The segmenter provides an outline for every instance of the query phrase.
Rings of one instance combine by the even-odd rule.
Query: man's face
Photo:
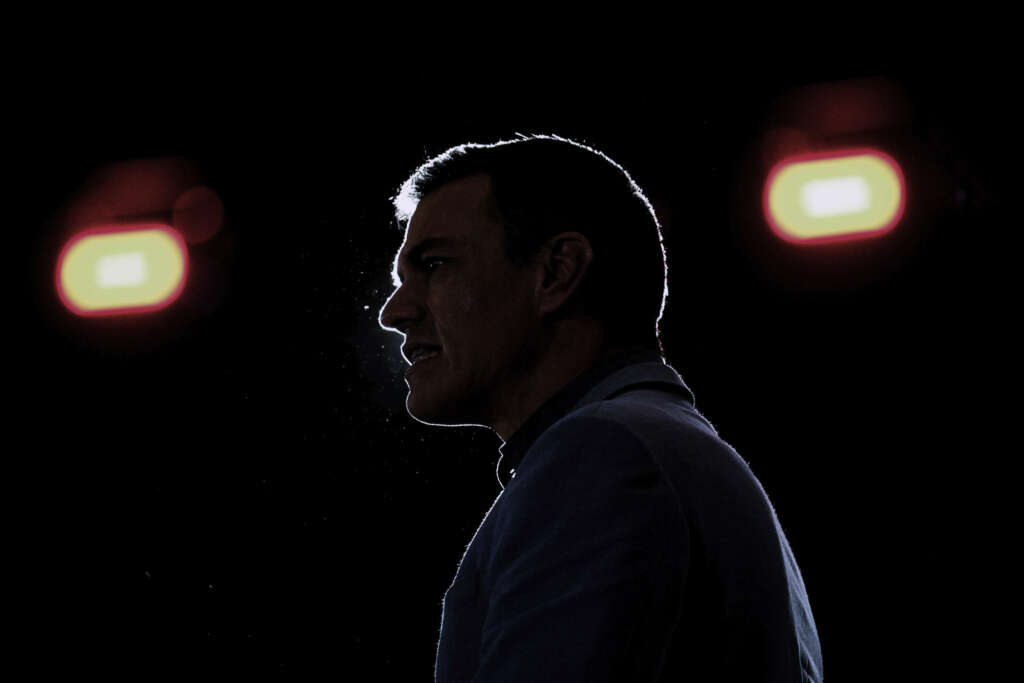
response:
[[[527,372],[536,347],[539,322],[533,303],[532,268],[517,269],[505,259],[503,226],[490,207],[490,177],[483,173],[447,183],[421,200],[410,221],[394,274],[402,274],[402,283],[382,309],[380,319],[382,327],[400,329],[407,345],[424,344],[441,347],[439,356],[417,362],[406,375],[410,390],[406,404],[410,414],[420,421],[433,424],[490,424],[502,394]],[[426,239],[445,238],[455,244],[416,249]]]

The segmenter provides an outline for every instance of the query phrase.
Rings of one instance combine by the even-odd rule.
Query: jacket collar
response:
[[[659,353],[638,346],[609,358],[606,362],[592,368],[572,380],[545,402],[498,450],[501,454],[496,469],[496,475],[503,490],[515,475],[515,470],[530,448],[544,432],[565,416],[590,404],[609,399],[621,393],[641,386],[675,392],[692,405],[694,401],[693,393],[674,369],[664,361]]]

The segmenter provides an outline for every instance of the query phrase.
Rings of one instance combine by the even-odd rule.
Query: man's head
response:
[[[398,288],[381,312],[380,324],[406,335],[406,348],[422,344],[440,349],[439,356],[416,363],[410,370],[408,409],[414,417],[431,424],[486,424],[505,436],[556,390],[610,351],[637,345],[662,352],[657,326],[664,307],[667,274],[659,224],[649,203],[627,173],[603,154],[564,138],[540,136],[490,145],[460,145],[422,164],[393,198],[399,223],[406,222],[406,238],[392,271]]]

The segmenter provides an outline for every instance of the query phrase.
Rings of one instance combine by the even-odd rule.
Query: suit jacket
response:
[[[502,489],[470,542],[444,598],[434,677],[440,683],[530,683],[696,681],[822,681],[822,660],[817,631],[799,568],[767,495],[748,465],[695,408],[693,395],[676,371],[655,352],[633,349],[574,379],[533,414],[502,447],[497,473]]]

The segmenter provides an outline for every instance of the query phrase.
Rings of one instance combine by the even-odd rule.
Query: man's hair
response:
[[[576,231],[586,236],[593,250],[593,260],[578,293],[582,314],[603,322],[610,342],[642,346],[664,355],[658,328],[667,298],[667,265],[660,223],[648,199],[624,168],[604,154],[584,144],[555,135],[519,135],[520,139],[500,141],[492,144],[469,143],[455,146],[423,163],[408,177],[392,200],[400,229],[405,229],[420,200],[446,183],[483,172],[491,176],[494,207],[504,225],[506,259],[520,267],[535,258],[548,238],[565,231]]]

